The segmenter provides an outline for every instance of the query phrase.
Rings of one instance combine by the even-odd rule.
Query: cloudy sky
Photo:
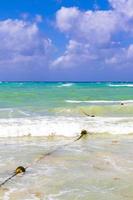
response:
[[[133,0],[11,0],[0,0],[0,81],[7,81],[73,81],[133,81]]]

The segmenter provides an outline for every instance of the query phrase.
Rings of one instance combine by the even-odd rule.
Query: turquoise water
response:
[[[102,103],[107,105],[114,104],[120,101],[133,100],[133,83],[75,83],[64,83],[58,82],[54,83],[44,82],[9,82],[11,83],[5,82],[0,83],[0,109],[9,109],[10,115],[12,109],[12,117],[16,116],[15,115],[15,110],[17,116],[22,116],[25,112],[28,115],[44,115],[49,114],[53,111],[53,113],[60,109],[67,108],[71,108],[79,106],[86,106],[90,104],[94,105]],[[101,101],[109,101],[107,102],[99,102]],[[16,112],[20,110],[20,114]],[[22,115],[21,111],[25,111]],[[6,116],[8,118],[8,111]]]
[[[43,135],[61,135],[70,136],[77,135],[80,130],[85,128],[94,133],[132,133],[133,127],[132,123],[133,113],[133,83],[115,82],[96,82],[92,83],[52,82],[0,82],[0,127],[2,131],[1,136],[13,136],[32,135],[36,136]]]

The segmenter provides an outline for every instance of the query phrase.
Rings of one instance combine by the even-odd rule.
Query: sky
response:
[[[133,0],[27,0],[0,0],[0,81],[133,81]]]

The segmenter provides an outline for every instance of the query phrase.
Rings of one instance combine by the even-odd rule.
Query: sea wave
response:
[[[23,117],[31,116],[31,114],[29,112],[22,109],[14,108],[0,108],[0,118],[5,118],[3,117],[8,118]]]
[[[109,87],[133,87],[133,84],[129,84],[125,83],[126,84],[108,84]]]
[[[123,101],[117,100],[94,100],[88,101],[84,100],[80,101],[82,100],[65,100],[65,102],[70,103],[77,103],[77,104],[81,103],[96,104],[114,104],[127,103],[128,104],[129,103],[133,103],[133,100],[121,100]]]
[[[57,86],[58,87],[70,87],[74,85],[74,83],[66,83],[62,84]]]
[[[72,137],[77,136],[80,134],[81,130],[85,129],[89,132],[93,134],[93,133],[102,134],[102,133],[107,134],[132,134],[133,132],[133,118],[125,118],[97,117],[93,117],[95,118],[85,116],[81,117],[60,117],[62,116],[54,118],[54,117],[32,118],[27,118],[5,119],[0,119],[0,137],[12,137],[33,136],[59,136]]]

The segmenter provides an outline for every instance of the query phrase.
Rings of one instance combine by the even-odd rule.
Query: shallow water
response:
[[[133,199],[133,150],[132,152],[133,140],[133,83],[110,83],[106,82],[102,83],[63,83],[27,82],[11,83],[1,82],[0,85],[0,184],[7,178],[10,177],[16,168],[21,165],[28,168],[25,174],[18,175],[12,179],[0,188],[0,200],[88,200],[128,200]],[[79,134],[82,129],[86,129],[89,133],[87,137],[73,143],[71,143]],[[52,153],[39,161],[41,157],[52,150]],[[64,145],[69,143],[71,145]]]
[[[133,155],[132,147],[133,145],[133,135],[95,135],[89,135],[76,142],[70,143],[76,138],[52,137],[33,137],[11,138],[0,139],[0,182],[4,181],[8,177],[9,177],[16,167],[20,165],[25,166],[29,166],[25,174],[16,176],[0,188],[0,199],[4,200],[73,200],[83,199],[85,200],[97,200],[95,199],[104,200],[128,200],[133,199]],[[36,162],[42,155],[55,149],[59,149],[40,161]],[[71,145],[64,145],[69,143]]]

